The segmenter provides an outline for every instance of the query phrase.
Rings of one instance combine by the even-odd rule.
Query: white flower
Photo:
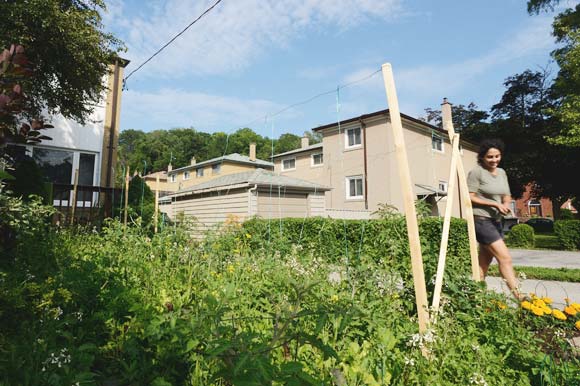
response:
[[[339,272],[334,271],[330,273],[329,272],[327,279],[330,284],[334,285],[338,285],[340,284],[342,280],[341,275]]]
[[[527,275],[523,272],[518,272],[518,278],[521,280],[527,280]]]
[[[415,363],[414,359],[410,358],[409,358],[405,356],[404,358],[405,362],[405,365],[414,366],[415,364]]]
[[[474,373],[472,377],[470,379],[470,384],[474,385],[487,386],[489,386],[488,385],[484,378],[481,374],[475,373]]]
[[[472,344],[472,346],[471,346],[474,352],[475,350],[476,352],[479,351],[480,347],[480,346],[476,344]]]

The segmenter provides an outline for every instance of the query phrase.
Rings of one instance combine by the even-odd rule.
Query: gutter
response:
[[[363,150],[364,172],[364,194],[365,210],[368,210],[368,181],[367,177],[368,173],[367,156],[366,130],[366,126],[362,119],[358,119],[361,127],[361,131],[363,138]]]

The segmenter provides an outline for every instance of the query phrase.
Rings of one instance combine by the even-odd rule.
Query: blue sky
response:
[[[527,15],[525,1],[507,0],[473,1],[327,0],[225,0],[158,56],[129,78],[122,102],[121,128],[147,131],[180,127],[191,127],[207,132],[222,131],[229,132],[247,125],[263,136],[276,137],[287,131],[299,135],[316,126],[387,108],[381,73],[340,91],[340,104],[338,113],[335,92],[272,117],[280,109],[373,73],[385,62],[392,63],[402,112],[419,118],[426,107],[438,107],[443,97],[448,97],[451,103],[467,104],[472,101],[485,110],[501,98],[504,78],[522,71],[548,66],[556,72],[549,53],[555,47],[550,33],[553,14]],[[107,0],[109,10],[104,19],[106,28],[124,41],[129,49],[123,56],[132,61],[126,70],[128,74],[215,1],[173,0],[163,1]],[[564,8],[576,3],[563,1]]]

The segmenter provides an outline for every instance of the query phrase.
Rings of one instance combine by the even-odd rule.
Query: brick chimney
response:
[[[190,161],[190,166],[194,166],[196,164],[196,160],[195,156],[192,156],[191,160]]]
[[[250,161],[256,161],[256,143],[252,142],[253,143],[250,143],[249,153],[249,157]]]
[[[303,149],[309,146],[309,138],[307,136],[303,136],[301,139],[301,148]]]
[[[169,163],[167,169],[168,172],[171,172],[173,168],[171,163]]]

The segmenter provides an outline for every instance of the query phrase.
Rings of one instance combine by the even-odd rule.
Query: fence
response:
[[[113,216],[113,208],[121,203],[122,197],[122,193],[121,189],[111,188],[96,186],[89,186],[77,185],[75,197],[74,185],[70,184],[54,183],[52,186],[49,202],[59,211],[54,220],[57,224],[70,224],[74,212],[74,223],[85,224],[99,224],[105,218]]]

